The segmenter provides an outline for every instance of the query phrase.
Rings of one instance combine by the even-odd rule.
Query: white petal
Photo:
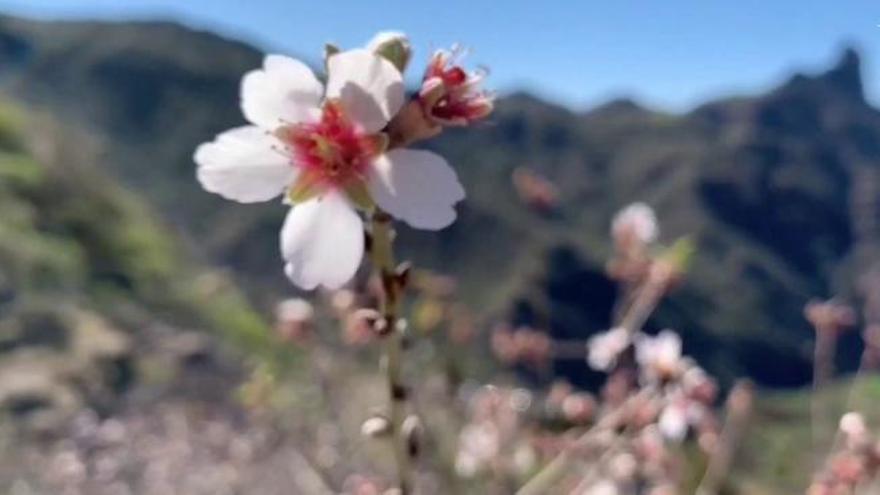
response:
[[[360,264],[364,249],[364,237],[362,220],[343,196],[333,191],[324,195],[294,206],[287,217],[281,233],[281,250],[286,263],[285,272],[294,284],[304,289],[311,290],[321,285],[329,289],[338,289],[352,278]]]
[[[241,87],[241,103],[243,112],[248,121],[265,129],[274,130],[284,123],[312,122],[319,117],[323,90],[322,85],[308,66],[301,62],[282,55],[269,55],[265,58],[263,69],[251,71],[244,76]]]
[[[658,426],[662,434],[667,438],[676,442],[679,442],[684,439],[688,431],[688,426],[687,419],[683,410],[678,405],[669,405],[663,411],[658,421]]]
[[[401,73],[387,60],[364,49],[356,49],[333,55],[328,62],[327,98],[337,98],[341,100],[343,107],[350,118],[361,125],[367,133],[380,131],[400,109],[404,102],[405,92]]]
[[[380,156],[374,161],[369,186],[372,197],[381,208],[404,221],[413,227],[430,230],[439,230],[451,224],[457,218],[453,205],[464,198],[464,191],[454,171],[443,158],[432,152],[415,150],[397,149]]]
[[[220,134],[211,142],[200,145],[196,150],[194,159],[198,166],[197,177],[203,188],[226,198],[244,203],[266,201],[280,194],[295,178],[296,172],[289,159],[279,151],[280,143],[271,135],[255,126],[248,126],[230,130]]]

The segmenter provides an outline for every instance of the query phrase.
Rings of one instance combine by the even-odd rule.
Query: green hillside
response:
[[[169,387],[176,383],[178,367],[186,366],[193,352],[217,354],[224,351],[212,343],[190,349],[178,348],[175,362],[160,361],[176,354],[161,351],[159,346],[210,335],[222,336],[221,342],[244,346],[255,352],[269,352],[269,334],[262,318],[252,310],[223,273],[207,270],[183,251],[174,235],[137,195],[81,159],[88,140],[67,133],[46,118],[26,116],[26,111],[3,103],[0,107],[0,325],[0,411],[23,417],[37,427],[47,427],[84,404],[100,407],[113,405],[118,393],[137,387]],[[233,360],[217,361],[216,366],[234,371]]]

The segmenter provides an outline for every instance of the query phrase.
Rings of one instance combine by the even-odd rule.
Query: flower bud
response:
[[[350,313],[345,320],[343,338],[344,342],[350,345],[365,345],[373,340],[381,330],[380,326],[384,324],[384,320],[379,312],[370,308],[361,308]]]
[[[583,393],[575,393],[566,397],[561,404],[561,408],[563,416],[569,423],[576,424],[586,424],[592,419],[596,409],[596,402],[589,394]]]
[[[390,431],[391,426],[389,420],[383,416],[378,415],[369,418],[362,423],[361,428],[361,434],[366,437],[375,438],[380,438],[386,436]]]
[[[411,58],[412,54],[411,46],[408,38],[404,33],[393,31],[383,31],[375,35],[372,40],[368,43],[367,48],[376,54],[388,60],[403,74]]]
[[[658,221],[653,209],[645,203],[638,202],[630,205],[618,212],[613,219],[611,230],[613,239],[622,249],[627,250],[634,245],[641,247],[650,244],[656,240],[659,234]]]
[[[417,416],[409,415],[403,422],[401,428],[406,444],[408,453],[411,458],[416,458],[420,455],[423,432],[423,428],[421,422]]]
[[[438,125],[447,126],[463,126],[484,118],[490,114],[494,106],[492,95],[481,89],[481,83],[486,75],[485,71],[466,72],[458,63],[463,51],[456,48],[451,52],[440,50],[434,54],[425,73],[418,97],[426,116]]]
[[[302,343],[309,337],[312,329],[315,312],[312,304],[303,299],[298,298],[294,298],[283,301],[276,307],[276,330],[278,334],[283,340]]]

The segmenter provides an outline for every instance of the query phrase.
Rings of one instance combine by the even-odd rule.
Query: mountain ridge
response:
[[[450,272],[461,280],[462,296],[488,320],[504,317],[541,326],[562,337],[581,338],[607,326],[613,287],[601,272],[609,250],[607,231],[612,213],[632,200],[645,200],[658,210],[666,242],[691,234],[699,248],[689,280],[659,310],[647,327],[653,330],[672,325],[683,332],[686,348],[725,380],[744,373],[767,385],[798,385],[809,381],[811,331],[800,313],[807,299],[841,294],[855,299],[851,280],[870,256],[856,255],[876,232],[853,236],[852,185],[877,171],[880,153],[880,114],[865,101],[857,52],[847,49],[832,69],[815,75],[796,75],[766,94],[714,100],[681,114],[658,112],[627,101],[614,101],[580,113],[520,93],[502,99],[488,124],[464,132],[453,130],[426,146],[445,155],[456,167],[469,194],[456,224],[439,234],[400,229],[401,251],[419,265]],[[66,34],[57,34],[58,27],[0,18],[0,83],[5,91],[72,124],[87,127],[104,143],[100,159],[103,168],[150,199],[197,254],[231,270],[250,295],[265,306],[291,290],[281,274],[276,238],[285,210],[277,204],[238,206],[202,192],[193,178],[192,149],[216,133],[244,122],[237,105],[239,77],[260,64],[261,53],[243,44],[188,29],[139,24],[134,28],[65,23]],[[532,211],[519,200],[509,177],[519,167],[530,168],[557,185],[561,205],[552,216]],[[586,374],[584,364],[558,364],[571,375]],[[841,359],[844,366],[859,349],[847,342]],[[46,41],[56,36],[69,44]]]

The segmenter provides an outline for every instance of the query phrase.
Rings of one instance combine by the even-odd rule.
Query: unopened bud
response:
[[[839,424],[840,431],[845,434],[849,443],[856,444],[868,437],[868,430],[863,415],[857,412],[848,412],[841,417]]]
[[[412,262],[403,262],[396,267],[395,272],[395,281],[401,288],[405,288],[408,284],[412,270]]]
[[[367,48],[376,54],[381,56],[389,61],[403,74],[412,56],[412,49],[408,38],[404,33],[393,31],[384,31],[375,35],[372,40],[368,43]]]
[[[481,89],[481,83],[486,75],[486,70],[468,72],[459,65],[459,60],[465,52],[456,46],[452,52],[442,50],[436,51],[429,63],[419,91],[418,99],[426,116],[437,125],[446,126],[464,126],[487,117],[494,108],[493,95]]]
[[[656,215],[653,209],[645,203],[638,202],[629,205],[621,210],[613,217],[611,231],[612,237],[619,247],[625,250],[635,247],[640,248],[652,243],[656,240],[659,234],[659,226]]]
[[[361,434],[370,438],[380,438],[386,436],[390,431],[390,421],[383,416],[378,415],[369,418],[362,423],[361,428]]]
[[[352,312],[346,317],[343,336],[346,343],[352,345],[363,345],[374,339],[377,334],[382,335],[382,329],[385,325],[384,321],[379,312],[374,309],[368,308],[361,308]]]
[[[416,458],[420,455],[423,430],[421,422],[418,417],[414,415],[409,415],[404,421],[401,427],[402,434],[406,443],[408,453],[411,458]]]
[[[301,342],[308,338],[311,332],[315,315],[315,311],[311,303],[303,299],[296,298],[283,301],[276,307],[276,330],[280,337],[286,341]]]
[[[591,420],[596,408],[595,400],[589,395],[585,393],[575,393],[569,395],[562,400],[561,407],[563,417],[569,422],[575,424],[585,424]]]

